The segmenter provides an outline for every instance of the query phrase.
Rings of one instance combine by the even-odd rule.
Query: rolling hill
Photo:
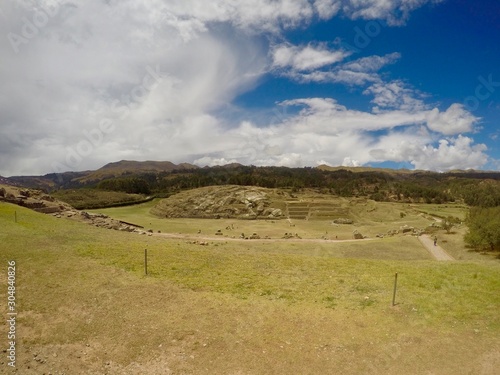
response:
[[[107,179],[125,176],[133,176],[146,173],[156,173],[178,171],[196,169],[200,167],[187,163],[174,164],[168,161],[135,161],[121,160],[123,161],[109,163],[94,171],[93,170],[78,172],[53,173],[40,176],[16,176],[5,178],[4,183],[40,189],[47,191],[52,191],[64,188],[78,188],[96,184],[101,181]]]

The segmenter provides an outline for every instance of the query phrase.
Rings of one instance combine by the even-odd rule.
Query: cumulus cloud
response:
[[[333,165],[366,163],[375,159],[369,150],[382,149],[378,132],[397,134],[414,127],[429,128],[433,132],[421,136],[420,148],[453,149],[456,155],[458,148],[474,150],[478,164],[484,155],[484,150],[458,137],[447,141],[447,145],[437,146],[431,133],[454,135],[472,130],[478,120],[459,107],[452,107],[444,112],[426,110],[410,100],[412,94],[400,83],[384,84],[378,71],[399,59],[398,53],[346,61],[350,52],[332,49],[320,42],[299,46],[283,43],[270,47],[264,35],[272,35],[272,40],[282,39],[283,31],[305,25],[315,19],[328,19],[342,12],[350,17],[371,19],[377,17],[384,19],[423,5],[425,1],[388,0],[381,2],[318,0],[203,0],[100,1],[45,1],[3,2],[0,26],[2,63],[0,67],[0,175],[34,174],[98,168],[108,162],[122,159],[188,161],[211,165],[238,162],[245,164],[302,166],[315,164],[319,159]],[[252,121],[236,121],[222,115],[238,95],[255,88],[271,67],[277,72],[297,80],[372,86],[366,93],[375,97],[374,104],[384,110],[368,112],[349,109],[332,98],[308,98],[283,101],[282,108],[300,107],[297,112],[255,125]]]
[[[398,162],[407,161],[414,165],[416,169],[444,171],[456,169],[475,169],[480,168],[487,163],[488,158],[484,151],[488,150],[484,144],[475,144],[471,138],[460,135],[455,138],[443,139],[439,140],[437,147],[430,144],[426,144],[414,139],[410,141],[406,140],[402,140],[398,143],[394,143],[391,147],[372,149],[370,153],[372,157],[381,161],[389,160]]]
[[[2,82],[0,106],[2,117],[0,128],[2,170],[3,174],[47,172],[95,168],[109,161],[125,157],[136,158],[177,159],[190,152],[185,141],[175,141],[191,135],[190,144],[196,144],[197,137],[221,122],[211,117],[210,112],[223,106],[237,95],[253,87],[262,75],[267,63],[267,53],[257,39],[243,33],[206,30],[186,39],[181,30],[177,32],[157,14],[161,9],[130,1],[109,5],[99,1],[88,1],[60,11],[26,43],[21,43],[17,55],[9,43],[1,44],[3,62],[0,71]],[[98,132],[101,121],[111,121],[113,131],[101,134],[98,142],[89,146],[86,134]],[[33,14],[12,6],[13,19],[31,18]],[[22,23],[15,25],[3,24],[3,31],[22,33]],[[198,134],[193,130],[203,128],[203,132]]]
[[[320,19],[329,19],[335,15],[337,14],[341,7],[341,1],[339,0],[315,0],[314,3],[314,7]]]
[[[417,168],[443,171],[453,169],[479,168],[487,162],[486,146],[482,144],[475,145],[471,138],[460,135],[454,138],[445,138],[427,128],[426,119],[429,111],[409,112],[398,110],[389,110],[378,113],[373,113],[351,110],[329,98],[305,98],[282,102],[283,106],[303,106],[302,110],[278,123],[265,127],[260,127],[250,122],[244,122],[237,128],[225,133],[226,147],[224,154],[244,164],[297,166],[326,164],[331,165],[357,166],[376,161],[410,162]],[[210,165],[220,157],[220,153],[215,154],[203,160]]]
[[[436,108],[429,112],[427,116],[427,124],[430,129],[443,134],[448,135],[471,132],[480,119],[473,115],[460,104],[452,104],[445,112],[441,112]]]

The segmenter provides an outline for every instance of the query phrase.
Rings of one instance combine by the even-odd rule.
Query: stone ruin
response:
[[[336,218],[338,219],[334,219],[333,222],[335,224],[353,224],[353,220],[352,219],[344,218]]]

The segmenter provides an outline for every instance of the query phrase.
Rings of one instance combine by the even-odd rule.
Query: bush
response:
[[[464,239],[467,244],[472,247],[479,250],[489,250],[493,251],[496,249],[500,249],[500,207],[496,207],[492,208],[471,208],[467,219],[467,223],[469,227],[469,230],[465,236]]]

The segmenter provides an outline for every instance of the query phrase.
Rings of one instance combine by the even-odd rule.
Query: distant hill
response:
[[[0,176],[0,184],[9,184],[9,180],[6,178],[2,176]]]
[[[377,168],[358,166],[360,167],[336,166],[330,166],[323,164],[317,167],[317,169],[325,171],[337,171],[344,170],[349,171],[354,173],[369,172],[380,172],[387,173],[392,175],[399,174],[411,174],[421,172],[425,172],[420,170],[397,169],[383,168]]]
[[[109,163],[97,170],[89,173],[75,180],[83,183],[98,182],[105,179],[114,178],[126,175],[135,175],[143,173],[171,172],[175,170],[181,171],[182,170],[198,169],[198,166],[187,163],[182,163],[177,165],[169,161],[138,161],[120,160],[122,161]]]
[[[122,161],[110,163],[95,171],[69,172],[39,176],[22,176],[7,178],[8,183],[28,187],[42,189],[48,192],[61,189],[96,188],[101,190],[167,196],[180,191],[203,187],[228,185],[249,186],[276,189],[291,189],[296,192],[305,189],[319,189],[322,193],[336,195],[342,197],[366,197],[379,201],[387,201],[443,203],[461,200],[468,204],[489,207],[500,205],[500,172],[468,170],[443,173],[419,170],[360,167],[331,167],[327,166],[295,168],[268,166],[246,166],[235,163],[222,166],[205,167],[201,168],[187,163],[176,164],[166,161]]]
[[[54,173],[48,174],[41,176],[16,176],[5,178],[3,183],[51,191],[57,190],[63,188],[78,188],[96,184],[101,181],[107,179],[125,176],[134,176],[149,173],[168,173],[174,171],[187,171],[200,168],[199,167],[188,163],[175,164],[168,161],[133,161],[121,160],[123,161],[109,163],[102,167],[94,171]]]

